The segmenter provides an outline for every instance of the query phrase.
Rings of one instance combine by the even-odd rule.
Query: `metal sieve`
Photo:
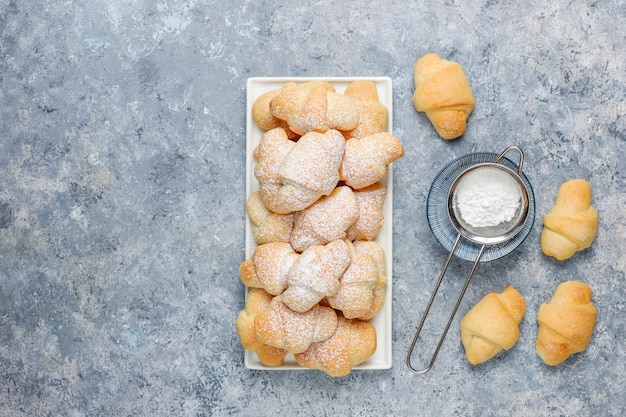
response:
[[[452,183],[447,196],[448,217],[458,234],[436,283],[409,348],[406,360],[407,365],[411,371],[417,374],[427,373],[432,367],[472,278],[485,248],[489,245],[495,245],[503,243],[515,237],[522,229],[528,217],[529,207],[529,190],[522,179],[522,172],[524,157],[522,150],[516,146],[509,146],[490,162],[476,164],[461,172]],[[446,326],[427,367],[419,370],[413,367],[411,360],[414,349],[431,307],[458,245],[462,238],[481,245],[479,251],[450,316]],[[520,203],[512,217],[498,224],[485,226],[474,226],[463,219],[457,204],[458,189],[467,181],[471,181],[471,174],[478,172],[503,174],[514,181],[520,192]],[[517,151],[519,155],[519,162],[517,172],[498,162],[510,151]]]

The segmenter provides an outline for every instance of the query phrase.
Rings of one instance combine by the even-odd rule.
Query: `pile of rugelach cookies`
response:
[[[330,82],[314,80],[300,83],[287,82],[281,88],[264,93],[253,102],[251,114],[254,123],[264,132],[253,153],[256,162],[254,174],[259,186],[247,199],[246,208],[257,245],[252,255],[240,265],[239,277],[248,290],[245,308],[238,315],[236,326],[243,348],[256,353],[261,363],[267,366],[280,366],[291,353],[300,367],[322,370],[331,376],[343,376],[372,356],[376,350],[376,328],[369,322],[384,307],[387,284],[384,248],[375,241],[385,221],[383,209],[387,191],[384,181],[391,163],[405,154],[401,141],[388,131],[389,111],[379,100],[376,84],[368,80],[353,81],[340,94]]]

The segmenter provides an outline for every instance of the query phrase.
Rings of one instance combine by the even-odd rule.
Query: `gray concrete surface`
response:
[[[164,0],[63,1],[0,0],[0,416],[258,416],[622,416],[626,408],[625,334],[626,106],[626,5],[623,0],[430,2],[378,1],[329,2]],[[394,132],[405,144],[405,157],[394,163],[393,368],[385,371],[357,371],[339,380],[311,371],[272,372],[247,370],[233,323],[245,296],[236,272],[244,259],[245,195],[245,79],[255,76],[387,76],[393,78]],[[535,189],[538,219],[527,240],[508,257],[481,265],[460,309],[460,315],[488,291],[500,291],[510,282],[524,294],[528,307],[517,346],[487,363],[473,368],[465,361],[456,322],[430,374],[412,375],[403,361],[418,319],[447,254],[433,239],[426,220],[425,202],[434,174],[452,159],[475,151],[498,152],[512,143],[524,148],[527,173]],[[448,143],[438,138],[426,118],[411,106],[413,64],[428,51],[463,64],[478,102],[464,137]],[[591,285],[600,317],[589,348],[556,368],[546,367],[535,354],[536,310],[565,279],[578,279]],[[563,263],[548,259],[540,253],[541,216],[551,208],[559,184],[574,177],[590,180],[601,225],[594,246]],[[432,315],[443,320],[470,264],[455,262]]]

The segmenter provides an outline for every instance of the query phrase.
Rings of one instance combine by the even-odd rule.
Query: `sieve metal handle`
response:
[[[437,345],[433,355],[427,367],[423,369],[417,369],[412,366],[411,359],[415,346],[433,302],[445,275],[455,251],[461,238],[461,234],[459,233],[450,252],[443,269],[437,281],[421,319],[413,339],[410,345],[406,360],[406,364],[413,373],[419,374],[423,374],[429,371],[433,366],[443,343],[471,280],[477,267],[486,245],[482,245],[475,261],[458,298],[444,330]]]
[[[520,177],[522,176],[523,165],[524,161],[524,155],[522,150],[518,146],[512,145],[504,149],[492,162],[494,163],[498,163],[497,162],[504,157],[504,155],[510,151],[517,151],[519,154],[519,163],[517,172]]]

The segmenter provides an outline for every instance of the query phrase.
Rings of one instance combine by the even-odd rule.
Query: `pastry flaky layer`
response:
[[[592,197],[591,185],[583,179],[575,179],[563,183],[559,188],[554,206],[543,218],[543,228],[540,245],[543,253],[562,261],[570,258],[577,252],[587,249],[592,245],[598,230],[599,219],[597,212],[591,203]]]
[[[526,305],[522,295],[509,284],[502,293],[489,293],[482,299],[465,315],[460,324],[461,337],[468,361],[473,365],[477,365],[490,359],[503,350],[509,350],[514,346],[520,335],[519,324],[526,312]]]
[[[591,301],[592,293],[591,289],[587,284],[576,281],[568,281],[559,285],[549,303],[541,305],[537,313],[538,331],[536,342],[536,353],[547,365],[554,366],[560,364],[573,354],[585,351],[591,339],[597,318],[597,310]]]

